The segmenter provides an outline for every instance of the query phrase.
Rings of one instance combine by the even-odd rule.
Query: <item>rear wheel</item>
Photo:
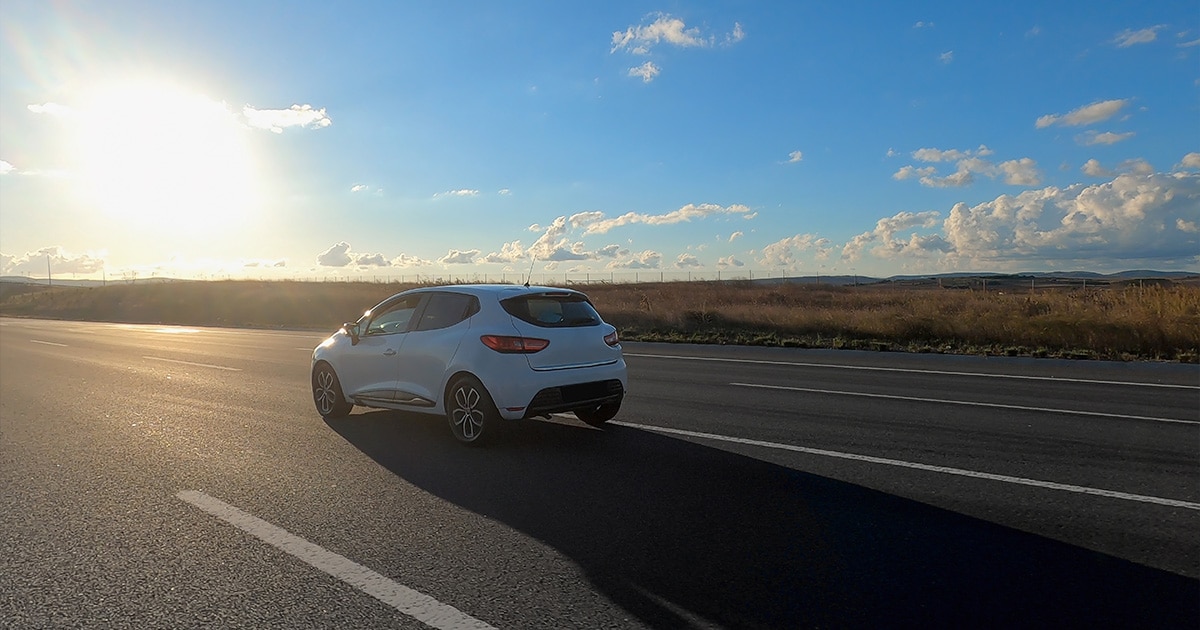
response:
[[[600,426],[615,417],[621,407],[621,401],[606,403],[593,407],[575,410],[574,412],[578,419],[592,426]]]
[[[480,382],[472,376],[461,376],[451,383],[446,400],[446,415],[452,434],[461,443],[474,446],[482,444],[493,436],[500,420],[499,414],[489,394]]]
[[[323,417],[328,419],[345,417],[351,410],[353,405],[344,398],[339,381],[332,367],[326,363],[320,363],[314,368],[312,379],[313,398],[318,413]]]

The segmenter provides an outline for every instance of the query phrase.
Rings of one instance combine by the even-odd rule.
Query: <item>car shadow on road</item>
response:
[[[524,422],[510,428],[489,448],[469,449],[454,443],[443,422],[396,412],[371,412],[328,423],[336,432],[398,477],[458,506],[500,522],[557,550],[579,565],[599,592],[650,627],[690,627],[697,622],[734,628],[869,627],[1200,627],[1200,581],[1152,568],[899,497],[644,430],[615,426],[600,430],[568,423]]]

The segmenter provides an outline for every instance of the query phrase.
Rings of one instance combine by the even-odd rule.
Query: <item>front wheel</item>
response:
[[[495,433],[500,417],[494,403],[484,386],[473,376],[463,376],[456,379],[448,390],[446,409],[446,415],[452,434],[460,443],[473,446],[481,445]]]
[[[619,410],[621,405],[620,401],[601,404],[597,406],[584,409],[579,409],[574,412],[578,419],[592,426],[598,427],[615,417]]]
[[[318,413],[323,417],[329,419],[345,417],[351,411],[353,404],[347,401],[342,392],[339,381],[332,367],[326,363],[321,363],[313,370],[312,381],[313,398]]]

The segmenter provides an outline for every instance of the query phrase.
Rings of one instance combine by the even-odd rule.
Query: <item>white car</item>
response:
[[[626,391],[626,367],[615,327],[604,322],[584,293],[568,289],[512,285],[456,285],[413,289],[388,298],[322,342],[312,354],[312,391],[317,410],[325,419],[346,416],[354,405],[445,415],[455,438],[464,443],[477,444],[493,433],[499,421],[545,416],[557,412],[571,412],[588,424],[599,425],[616,416]]]

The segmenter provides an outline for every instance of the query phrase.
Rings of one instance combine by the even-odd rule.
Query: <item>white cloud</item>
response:
[[[356,184],[351,187],[351,193],[356,193],[368,190],[369,186],[362,184]]]
[[[730,256],[719,258],[717,264],[719,268],[739,267],[743,267],[745,263],[731,254]]]
[[[935,27],[933,22],[917,21],[913,26],[914,29],[931,28]]]
[[[1138,44],[1149,43],[1156,40],[1158,31],[1164,29],[1166,25],[1158,25],[1152,27],[1136,30],[1127,29],[1117,34],[1112,41],[1115,44],[1119,47],[1124,48]]]
[[[30,112],[41,115],[47,115],[55,117],[68,118],[77,114],[72,108],[51,102],[41,104],[31,104],[26,107]]]
[[[830,242],[826,239],[813,234],[798,234],[793,236],[781,239],[764,247],[757,262],[764,267],[775,268],[792,268],[797,264],[796,253],[805,252],[811,250],[817,250],[820,257],[820,251],[829,248]]]
[[[702,264],[696,256],[685,253],[684,254],[680,254],[674,264],[676,268],[684,269],[699,268],[703,266]]]
[[[944,64],[948,64],[952,62],[954,58],[954,51],[948,51],[939,55],[939,60]]]
[[[640,77],[645,84],[651,82],[661,73],[661,69],[652,62],[647,61],[639,66],[633,67],[628,70],[628,76],[633,77]]]
[[[403,253],[389,261],[390,266],[395,267],[426,267],[434,265],[431,261]]]
[[[728,237],[728,242],[732,243],[733,242],[745,234],[741,231],[735,231]]]
[[[606,268],[613,269],[660,269],[662,253],[646,250],[640,253],[635,254],[629,259],[613,261],[606,266]]]
[[[480,190],[468,189],[459,189],[457,190],[452,190],[434,194],[434,198],[451,197],[474,197],[480,194]]]
[[[857,235],[842,248],[842,258],[852,261],[858,260],[866,250],[882,258],[893,258],[905,255],[919,254],[926,251],[943,251],[947,248],[941,238],[934,235],[919,235],[915,232],[909,234],[907,238],[895,236],[897,232],[916,228],[929,229],[937,226],[941,214],[935,211],[928,211],[918,213],[902,212],[887,218],[879,219],[874,230]]]
[[[629,251],[622,248],[618,245],[614,244],[610,244],[597,250],[595,253],[598,258],[615,258],[628,255]]]
[[[0,175],[6,175],[15,172],[15,167],[10,163],[6,161],[0,160]]]
[[[454,264],[468,264],[473,263],[480,254],[480,250],[476,249],[464,251],[460,251],[456,249],[452,249],[444,256],[439,258],[437,262],[447,265]]]
[[[1091,131],[1078,138],[1079,143],[1085,146],[1104,145],[1111,145],[1126,140],[1135,136],[1134,132],[1119,133],[1109,132],[1099,133]]]
[[[483,257],[479,262],[490,263],[514,263],[523,260],[526,256],[525,252],[522,247],[520,241],[511,241],[503,244],[500,252],[492,252]]]
[[[1036,128],[1045,128],[1053,125],[1070,126],[1083,126],[1109,119],[1118,113],[1129,103],[1129,99],[1113,99],[1093,103],[1079,108],[1064,115],[1055,114],[1042,116],[1035,121]]]
[[[1099,161],[1093,158],[1088,160],[1081,168],[1082,172],[1087,175],[1093,177],[1112,177],[1116,174],[1114,172],[1103,167]]]
[[[20,256],[0,254],[0,275],[23,275],[33,277],[45,277],[49,266],[50,276],[58,276],[64,274],[92,274],[105,269],[105,253],[96,253],[72,254],[60,246],[49,246],[33,252],[28,252]]]
[[[954,173],[944,176],[937,176],[937,168],[932,166],[922,167],[907,165],[898,170],[892,177],[897,180],[918,179],[923,186],[936,188],[963,187],[974,183],[974,175],[983,175],[992,178],[1003,177],[1004,182],[1011,185],[1037,185],[1041,183],[1041,175],[1034,160],[1025,158],[1003,162],[998,165],[982,158],[995,153],[985,145],[981,145],[976,150],[942,150],[934,148],[922,148],[911,153],[914,159],[927,163],[956,162],[956,169]]]
[[[1189,221],[1182,219],[1176,219],[1176,225],[1177,229],[1186,233],[1200,233],[1200,228],[1196,221]]]
[[[357,253],[351,252],[351,246],[343,240],[317,255],[317,265],[324,267],[345,267],[349,266],[360,267],[384,267],[389,266],[390,262],[384,255],[377,253]]]
[[[1184,156],[1177,168],[1200,169],[1200,152],[1191,152]]]
[[[502,196],[508,196],[512,194],[510,189],[506,188],[505,188],[498,190],[498,194]]]
[[[947,262],[959,267],[1018,260],[1043,261],[1102,258],[1119,264],[1123,260],[1137,261],[1150,259],[1173,260],[1193,264],[1200,262],[1200,248],[1195,235],[1185,228],[1200,220],[1200,174],[1121,174],[1110,182],[1092,185],[1077,184],[1064,189],[1052,187],[1024,192],[1014,197],[1006,195],[973,207],[961,202],[955,206],[943,226],[944,238],[952,247]]]
[[[803,155],[801,151],[794,151],[789,154],[787,162],[790,163],[797,163],[802,161]]]
[[[655,18],[652,23],[635,26],[631,26],[624,31],[617,31],[612,34],[612,52],[623,49],[634,54],[644,55],[649,53],[653,47],[661,43],[682,47],[705,47],[711,45],[713,39],[702,35],[699,28],[687,28],[683,20],[660,13],[651,15]],[[735,25],[735,32],[740,31],[740,26]]]
[[[1148,162],[1141,158],[1123,160],[1117,167],[1118,172],[1127,173],[1132,173],[1142,175],[1148,175],[1155,172],[1154,167]]]
[[[726,46],[730,46],[742,41],[745,37],[745,33],[741,23],[735,22],[733,30],[728,34],[726,35],[724,43]]]
[[[316,129],[330,126],[332,122],[326,112],[325,108],[315,109],[307,104],[301,105],[297,104],[282,110],[260,110],[247,105],[243,109],[243,115],[249,125],[256,128],[269,130],[275,133],[282,133],[284,128],[297,127]]]
[[[602,213],[589,213],[588,221],[579,225],[586,225],[585,235],[606,233],[616,227],[632,224],[661,225],[680,223],[715,215],[740,215],[748,220],[756,216],[747,206],[736,204],[725,207],[715,204],[688,204],[676,210],[658,215],[630,212],[611,219],[601,219]]]

